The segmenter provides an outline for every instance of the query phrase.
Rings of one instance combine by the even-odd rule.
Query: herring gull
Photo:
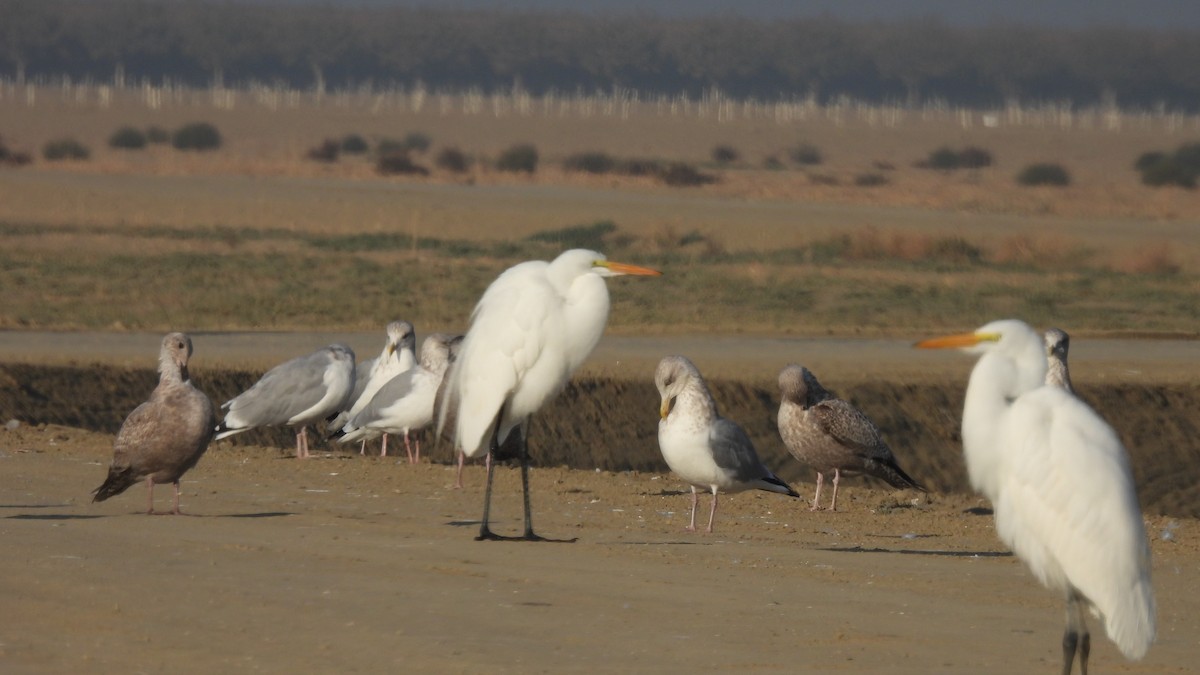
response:
[[[720,416],[705,382],[696,366],[684,356],[667,356],[659,362],[655,375],[655,382],[661,398],[658,437],[661,452],[670,469],[691,486],[691,517],[687,530],[694,531],[698,498],[698,486],[712,492],[712,502],[706,532],[712,532],[719,491],[732,493],[756,488],[799,498],[799,494],[762,464],[749,437],[736,423]]]
[[[296,358],[276,366],[263,375],[252,387],[220,406],[227,411],[223,421],[217,426],[215,439],[219,440],[257,427],[283,425],[301,428],[297,434],[297,458],[308,458],[307,426],[327,418],[336,411],[344,408],[353,388],[355,377],[355,357],[350,347],[341,343],[334,343],[309,355]]]

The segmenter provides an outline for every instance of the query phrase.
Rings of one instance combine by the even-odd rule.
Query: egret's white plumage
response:
[[[656,369],[655,382],[660,395],[659,445],[664,459],[672,471],[691,486],[691,518],[687,530],[694,531],[699,487],[712,492],[712,503],[706,532],[712,532],[719,491],[730,493],[753,489],[771,491],[798,497],[797,493],[762,464],[749,437],[737,424],[719,415],[714,401],[700,372],[690,360],[682,356],[667,356],[661,360]]]
[[[1142,658],[1155,636],[1155,603],[1150,578],[1149,549],[1126,450],[1112,428],[1093,410],[1062,386],[1046,386],[1047,360],[1043,338],[1019,320],[993,321],[972,333],[918,342],[922,348],[960,347],[981,356],[969,379],[963,416],[963,447],[971,484],[993,502],[998,536],[1021,558],[1044,585],[1064,593],[1068,601],[1068,619],[1064,639],[1064,673],[1070,673],[1077,646],[1085,673],[1089,639],[1081,610],[1085,605],[1103,618],[1107,634],[1128,659]]]
[[[654,270],[609,261],[600,253],[576,248],[562,253],[551,262],[535,261],[520,263],[502,273],[486,290],[474,310],[469,329],[449,374],[441,416],[455,416],[454,442],[469,458],[494,451],[511,433],[564,387],[572,372],[580,366],[597,345],[606,323],[610,306],[605,277],[628,274],[658,275]],[[522,473],[525,492],[525,538],[534,539],[529,516],[525,432],[522,428]],[[492,471],[490,466],[480,538],[494,538],[487,526]]]
[[[430,425],[433,420],[435,394],[438,390],[449,362],[451,344],[462,338],[438,333],[427,336],[422,344],[420,363],[415,367],[397,375],[379,389],[370,402],[349,420],[338,435],[342,443],[360,439],[367,440],[387,433],[408,435],[409,431],[417,431]],[[419,459],[419,440],[415,456]]]
[[[284,425],[301,428],[297,435],[297,457],[308,457],[307,425],[326,419],[335,412],[344,408],[353,389],[355,378],[355,357],[350,347],[341,343],[335,343],[306,356],[298,357],[274,367],[266,373],[252,387],[220,406],[226,410],[224,419],[216,428],[215,440],[263,426]]]
[[[902,469],[878,429],[864,413],[849,402],[835,397],[823,387],[811,371],[801,365],[789,364],[779,374],[781,401],[777,416],[777,424],[781,437],[789,451],[796,459],[817,471],[816,487],[811,510],[820,510],[820,496],[825,474],[833,471],[833,494],[829,510],[836,511],[838,488],[841,475],[862,473],[884,480],[895,488],[925,490]]]

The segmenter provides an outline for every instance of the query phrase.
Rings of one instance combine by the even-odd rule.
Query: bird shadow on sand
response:
[[[1008,551],[956,551],[934,550],[904,549],[894,549],[878,547],[869,548],[858,546],[852,547],[824,547],[816,550],[840,553],[882,553],[908,555],[916,555],[971,558],[975,557],[982,558],[993,558],[1012,557],[1012,553]]]
[[[17,514],[15,515],[6,516],[6,519],[25,520],[53,521],[97,519],[107,517],[102,515],[70,514]]]

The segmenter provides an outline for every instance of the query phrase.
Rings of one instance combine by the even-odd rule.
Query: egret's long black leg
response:
[[[498,434],[502,411],[497,416],[489,443],[488,453],[486,459],[487,473],[484,506],[479,533],[476,538],[477,541],[484,540],[496,540],[501,538],[490,531],[489,525],[490,509],[490,502],[492,493],[495,464],[495,453],[498,448]]]
[[[1080,664],[1080,675],[1087,675],[1088,669],[1087,663],[1090,650],[1090,635],[1083,614],[1083,606],[1082,599],[1077,590],[1071,588],[1068,592],[1066,615],[1066,626],[1063,637],[1063,662],[1062,675],[1071,675],[1075,654],[1078,653]]]
[[[523,494],[524,516],[524,539],[532,541],[542,541],[543,538],[535,534],[532,527],[531,506],[531,500],[529,486],[529,460],[526,429],[524,424],[517,431],[521,436],[521,471]]]

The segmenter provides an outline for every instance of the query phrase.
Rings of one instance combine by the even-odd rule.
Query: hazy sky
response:
[[[593,12],[617,11],[624,12],[647,11],[666,16],[688,16],[729,13],[765,19],[825,14],[848,19],[891,19],[933,16],[957,25],[984,25],[1000,21],[1059,27],[1082,27],[1100,25],[1152,28],[1200,28],[1200,0],[591,0],[287,0],[293,2],[313,2],[356,5],[415,5],[582,11]]]

